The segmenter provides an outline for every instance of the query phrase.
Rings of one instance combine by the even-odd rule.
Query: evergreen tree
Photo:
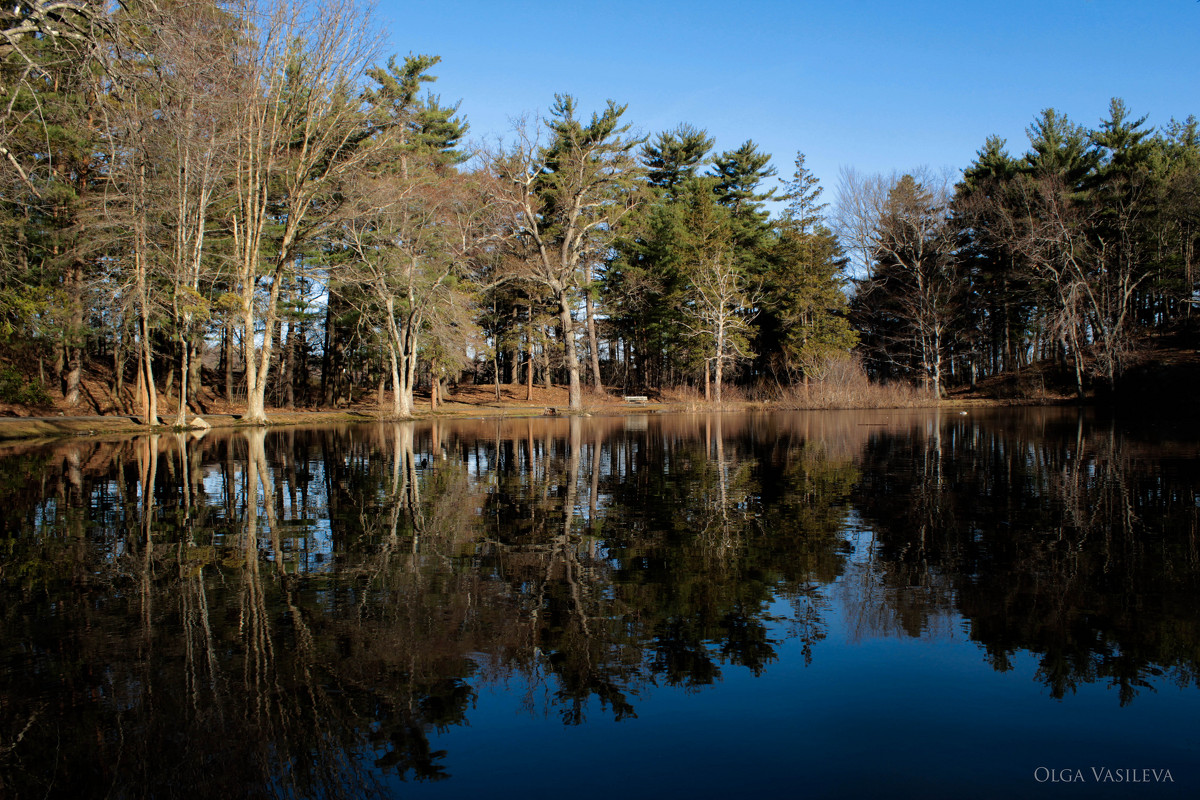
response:
[[[720,203],[731,210],[734,227],[734,241],[744,265],[748,265],[758,254],[754,253],[755,248],[762,245],[770,233],[769,212],[765,207],[766,202],[774,199],[775,190],[760,191],[763,181],[777,174],[775,168],[769,164],[771,156],[760,152],[753,141],[748,140],[737,149],[724,152],[714,158],[711,173],[715,180],[714,189]]]
[[[414,153],[440,167],[463,163],[468,155],[457,148],[469,129],[469,124],[458,115],[460,103],[443,107],[440,96],[428,93],[422,98],[419,91],[422,85],[436,81],[436,77],[428,72],[441,61],[440,56],[422,55],[409,55],[401,66],[393,55],[384,68],[374,67],[366,70],[366,76],[377,84],[364,92],[363,99],[372,108],[376,127],[390,133],[398,157]]]
[[[465,133],[467,125],[433,97],[419,98],[417,88],[435,79],[426,72],[440,60],[429,56],[409,56],[401,67],[391,58],[386,69],[371,69],[366,72],[378,85],[363,93],[374,122],[376,145],[354,179],[347,182],[349,212],[333,241],[355,256],[342,271],[343,280],[337,291],[358,296],[359,306],[376,327],[386,355],[393,390],[392,413],[400,418],[410,416],[421,348],[441,310],[455,309],[468,303],[456,288],[478,236],[477,223],[487,203],[479,201],[476,184],[451,168],[462,156],[454,148]]]
[[[1195,273],[1197,247],[1200,243],[1200,125],[1193,115],[1182,121],[1170,120],[1153,142],[1152,169],[1157,179],[1155,184],[1158,213],[1155,228],[1159,266],[1159,289],[1164,294],[1167,308],[1162,311],[1171,319],[1192,316],[1197,277]],[[1164,321],[1156,315],[1149,321],[1157,326]]]
[[[1021,163],[1010,156],[1001,137],[990,135],[956,186],[952,212],[959,242],[957,258],[961,272],[970,285],[969,293],[977,300],[963,310],[968,319],[960,320],[959,326],[964,332],[962,340],[969,343],[965,367],[973,377],[1020,368],[1026,360],[1033,316],[1038,302],[1027,273],[1002,239],[989,234],[1002,225],[1015,188],[1014,183],[1021,171]],[[971,335],[972,330],[982,332],[985,337]]]
[[[582,405],[578,351],[573,313],[581,291],[590,282],[587,267],[607,252],[631,208],[635,206],[642,173],[633,152],[644,140],[628,134],[630,126],[621,119],[627,107],[609,100],[603,112],[594,113],[586,124],[579,117],[575,99],[568,95],[557,95],[546,124],[552,138],[543,147],[525,130],[517,147],[495,159],[492,166],[499,178],[501,201],[509,210],[509,222],[516,234],[516,245],[527,253],[520,277],[546,290],[557,304],[564,340],[570,407],[578,410]]]
[[[684,122],[670,131],[660,133],[653,143],[646,143],[641,150],[641,159],[646,171],[647,183],[661,195],[676,197],[683,183],[696,176],[698,169],[707,163],[714,141],[706,132]]]
[[[88,43],[51,36],[28,35],[20,46],[0,49],[0,84],[6,87],[0,124],[0,217],[1,249],[7,256],[0,268],[0,304],[4,317],[0,335],[18,361],[36,360],[39,372],[48,360],[68,406],[79,402],[89,321],[87,309],[92,306],[89,283],[106,253],[106,238],[94,226],[109,166],[104,150],[103,98],[95,61],[89,57]],[[60,11],[47,24],[74,24],[72,10]]]
[[[707,163],[713,140],[702,130],[683,123],[642,146],[640,154],[651,196],[632,214],[625,233],[617,242],[604,273],[603,294],[613,325],[631,346],[635,384],[641,387],[661,386],[678,365],[685,363],[688,345],[678,335],[683,323],[682,311],[687,283],[681,267],[688,235],[684,199],[699,190],[712,195],[716,179],[698,174],[698,170]]]
[[[679,248],[679,268],[686,282],[683,294],[682,318],[687,335],[698,349],[694,361],[702,362],[706,400],[710,398],[710,373],[714,390],[711,398],[721,403],[726,369],[741,360],[753,357],[750,339],[752,331],[751,322],[758,307],[759,292],[754,280],[745,274],[736,263],[733,211],[719,202],[704,181],[692,181],[685,185],[687,190],[679,197],[682,226]]]
[[[907,174],[875,185],[875,192],[860,205],[868,211],[874,265],[870,279],[859,284],[855,300],[857,317],[864,327],[864,342],[871,350],[878,371],[911,375],[925,382],[936,397],[941,395],[947,354],[951,351],[956,315],[962,303],[965,285],[952,257],[955,241],[954,230],[948,223],[948,199],[945,187],[932,177]]]
[[[767,367],[776,378],[790,381],[823,377],[825,366],[832,360],[848,355],[859,339],[848,321],[848,300],[844,290],[846,259],[837,238],[827,227],[818,223],[807,233],[799,226],[782,225],[778,240],[770,252],[757,338],[759,348],[769,347]]]
[[[1052,108],[1047,108],[1026,130],[1030,143],[1030,150],[1024,155],[1023,170],[1038,178],[1053,177],[1059,180],[1069,191],[1076,192],[1084,189],[1100,159],[1100,153],[1092,145],[1088,132],[1084,127],[1071,122],[1068,118]]]
[[[1157,209],[1153,200],[1158,191],[1156,185],[1157,177],[1152,173],[1153,131],[1145,127],[1146,117],[1131,119],[1123,100],[1115,98],[1110,102],[1109,117],[1101,121],[1099,129],[1091,132],[1090,139],[1099,156],[1090,184],[1089,204],[1096,208],[1093,231],[1098,259],[1091,276],[1092,296],[1097,300],[1092,325],[1100,331],[1095,366],[1110,387],[1129,365],[1132,329],[1138,324],[1138,307],[1148,310],[1155,304],[1154,284],[1156,244],[1153,240]]]
[[[812,232],[823,219],[823,213],[829,204],[820,201],[823,188],[814,174],[805,167],[806,156],[798,151],[794,162],[795,168],[792,179],[785,183],[785,191],[781,198],[787,202],[786,210],[783,219],[784,223],[802,235]]]
[[[797,152],[794,175],[785,185],[786,210],[777,224],[778,232],[764,262],[762,310],[756,319],[755,347],[759,355],[762,373],[772,375],[776,382],[819,377],[828,360],[848,353],[857,340],[846,317],[847,299],[844,292],[846,260],[835,235],[824,225],[822,212],[828,206],[819,200],[823,189],[818,180],[805,166],[805,154]]]

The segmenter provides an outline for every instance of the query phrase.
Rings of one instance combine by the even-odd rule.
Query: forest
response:
[[[123,409],[148,423],[184,421],[191,400],[205,385],[261,424],[272,407],[337,407],[376,391],[385,415],[411,417],[418,389],[434,406],[460,383],[567,386],[570,409],[582,408],[585,392],[649,393],[682,386],[718,404],[732,395],[776,398],[855,370],[877,382],[916,387],[933,402],[952,390],[1043,364],[1058,372],[1080,399],[1111,391],[1145,356],[1155,336],[1192,336],[1200,217],[1200,130],[1193,115],[1155,127],[1116,98],[1091,129],[1050,108],[1033,116],[1024,153],[1011,154],[1002,138],[987,138],[973,162],[950,175],[923,168],[876,176],[845,169],[828,202],[799,148],[784,176],[752,139],[722,151],[697,119],[660,132],[642,134],[617,100],[593,110],[562,93],[491,147],[469,143],[468,110],[433,93],[437,55],[388,56],[366,8],[335,2],[176,0],[33,0],[0,8],[0,403],[85,409],[84,377],[102,375]]]

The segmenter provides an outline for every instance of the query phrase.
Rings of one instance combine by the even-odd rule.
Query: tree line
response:
[[[1054,360],[1066,370],[1080,398],[1090,389],[1111,390],[1145,350],[1149,335],[1188,330],[1196,300],[1194,272],[1200,215],[1200,135],[1194,115],[1153,130],[1144,116],[1135,118],[1121,99],[1112,99],[1106,116],[1094,130],[1078,125],[1054,109],[1045,109],[1027,129],[1029,149],[1015,158],[999,137],[989,137],[956,183],[928,171],[883,177],[844,172],[839,190],[838,231],[866,269],[855,285],[851,315],[872,371],[879,376],[917,378],[941,393],[946,385],[1017,371],[1037,361]]]
[[[1090,132],[1047,110],[1030,129],[1030,153],[1014,159],[992,138],[957,183],[923,172],[884,177],[845,172],[832,210],[821,200],[822,188],[797,152],[791,177],[771,189],[777,171],[752,140],[719,153],[707,132],[688,123],[650,137],[636,133],[617,102],[589,114],[568,94],[557,95],[544,118],[522,121],[496,146],[468,148],[465,115],[429,90],[438,56],[383,57],[369,14],[348,4],[270,0],[99,3],[40,0],[0,11],[0,164],[0,400],[36,403],[56,381],[68,406],[80,404],[84,370],[105,363],[115,398],[128,397],[148,424],[171,412],[180,425],[203,380],[262,423],[269,405],[339,405],[374,387],[396,417],[411,415],[418,384],[436,408],[449,382],[469,380],[511,384],[566,384],[571,408],[581,408],[585,385],[635,392],[688,384],[721,402],[731,382],[778,392],[824,378],[831,365],[858,352],[874,378],[925,383],[933,392],[1053,357],[1073,367],[1080,393],[1096,379],[1112,384],[1130,362],[1142,332],[1176,324],[1191,311],[1200,150],[1194,118],[1153,132],[1115,100],[1110,119]],[[159,392],[175,402],[159,413]]]

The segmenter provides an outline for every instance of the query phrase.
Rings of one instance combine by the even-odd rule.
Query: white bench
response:
[[[632,396],[624,396],[624,402],[629,403],[645,404],[649,402],[649,398],[647,396],[636,395]]]

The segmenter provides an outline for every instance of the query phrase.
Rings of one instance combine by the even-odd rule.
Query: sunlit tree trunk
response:
[[[568,400],[570,409],[575,410],[582,408],[582,398],[579,363],[576,337],[568,297],[565,292],[559,292],[558,297],[560,308],[560,322],[564,335],[564,347],[568,377]]]
[[[600,364],[597,333],[591,293],[591,288],[586,288],[583,293],[585,303],[586,323],[589,346],[592,377],[594,391],[598,394],[602,393],[603,388],[600,370]]]

